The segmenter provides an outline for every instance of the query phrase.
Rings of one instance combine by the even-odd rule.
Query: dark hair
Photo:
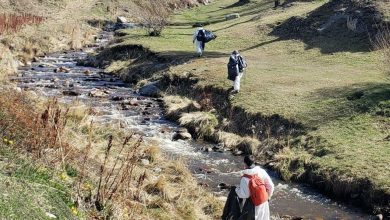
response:
[[[252,166],[255,162],[255,159],[253,155],[246,155],[244,158],[244,162],[248,167]]]

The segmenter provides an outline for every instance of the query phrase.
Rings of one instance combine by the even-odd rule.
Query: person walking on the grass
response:
[[[245,59],[241,56],[237,50],[236,50],[234,51],[233,51],[229,59],[229,61],[227,65],[228,69],[228,79],[233,81],[233,93],[238,93],[240,90],[240,82],[242,77],[244,73],[244,71],[247,66]]]
[[[244,157],[245,170],[242,171],[243,175],[241,178],[240,185],[236,187],[235,191],[238,197],[243,199],[243,205],[246,199],[250,199],[255,206],[255,220],[270,220],[269,200],[272,196],[274,189],[274,185],[270,177],[265,170],[255,165],[254,157],[253,155],[249,155]]]
[[[201,26],[199,29],[198,27],[193,36],[193,42],[195,45],[196,51],[198,55],[198,56],[202,56],[203,52],[205,48],[205,31]]]

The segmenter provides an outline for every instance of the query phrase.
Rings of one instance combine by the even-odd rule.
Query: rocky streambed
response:
[[[60,102],[70,103],[76,100],[91,107],[95,113],[93,120],[97,123],[119,123],[123,129],[130,129],[143,135],[146,142],[156,144],[166,153],[169,158],[175,159],[182,158],[197,178],[200,185],[207,187],[211,191],[221,197],[225,196],[228,192],[217,186],[221,183],[232,185],[239,184],[239,172],[242,168],[242,158],[222,150],[217,146],[207,143],[197,142],[189,139],[190,137],[182,131],[184,137],[177,137],[177,131],[181,129],[178,125],[165,119],[163,112],[161,99],[142,96],[136,92],[133,88],[114,76],[104,74],[102,69],[81,66],[77,65],[78,61],[88,59],[88,53],[106,45],[112,36],[111,32],[102,32],[98,38],[96,44],[82,50],[60,52],[47,55],[38,59],[30,66],[21,67],[17,75],[10,80],[16,82],[19,90],[25,90],[37,96],[56,97]],[[272,213],[282,217],[300,219],[369,219],[370,217],[359,210],[350,206],[336,202],[320,194],[308,186],[293,184],[289,184],[278,179],[276,175],[270,171],[276,186],[275,194],[270,203]]]

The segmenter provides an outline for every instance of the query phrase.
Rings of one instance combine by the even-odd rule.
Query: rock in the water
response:
[[[233,155],[237,156],[242,155],[243,155],[243,152],[239,150],[235,150],[234,152],[233,150]]]
[[[173,136],[173,138],[172,138],[174,141],[179,140],[188,140],[192,138],[191,134],[186,131],[177,131]]]
[[[239,18],[241,16],[237,13],[233,13],[231,14],[225,15],[225,19],[228,20]]]
[[[56,68],[57,66],[53,64],[49,63],[42,62],[37,66],[43,68],[49,67],[52,68]]]
[[[131,106],[139,106],[138,100],[136,99],[131,99],[129,103]]]
[[[93,73],[91,71],[87,69],[87,71],[86,69],[83,73],[86,75],[91,75]]]
[[[53,71],[56,73],[63,73],[61,72],[65,73],[69,73],[71,70],[68,68],[62,66],[62,67],[57,68]]]
[[[141,159],[141,164],[145,166],[148,166],[150,164],[149,160],[145,159]]]
[[[115,96],[111,97],[111,100],[114,101],[121,101],[125,99],[125,97],[118,96]]]
[[[117,22],[120,23],[127,23],[128,21],[126,20],[128,19],[123,16],[118,16],[117,18]]]
[[[145,96],[152,97],[156,97],[160,96],[160,90],[157,86],[157,82],[153,82],[155,83],[150,83],[146,85],[139,89],[139,94]]]
[[[206,152],[211,152],[214,150],[210,147],[202,147],[202,150]]]
[[[79,92],[72,90],[66,90],[68,91],[63,91],[63,95],[72,96],[78,96],[81,94]]]
[[[90,97],[95,97],[100,98],[108,96],[108,91],[101,90],[99,89],[95,89],[97,90],[92,90],[89,94]]]

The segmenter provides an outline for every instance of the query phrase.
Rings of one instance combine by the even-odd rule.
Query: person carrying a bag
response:
[[[234,50],[231,55],[229,59],[229,61],[227,65],[228,69],[228,79],[232,81],[233,81],[233,89],[232,93],[239,93],[240,89],[240,82],[242,77],[244,73],[244,71],[247,66],[245,59],[241,56],[237,50]]]
[[[245,200],[250,199],[255,207],[255,220],[270,220],[269,200],[272,196],[274,189],[274,185],[270,177],[265,170],[259,167],[260,166],[255,166],[254,157],[253,155],[248,155],[244,157],[245,170],[242,171],[243,175],[240,181],[240,185],[234,190],[239,198],[243,199],[243,205],[245,202]]]

